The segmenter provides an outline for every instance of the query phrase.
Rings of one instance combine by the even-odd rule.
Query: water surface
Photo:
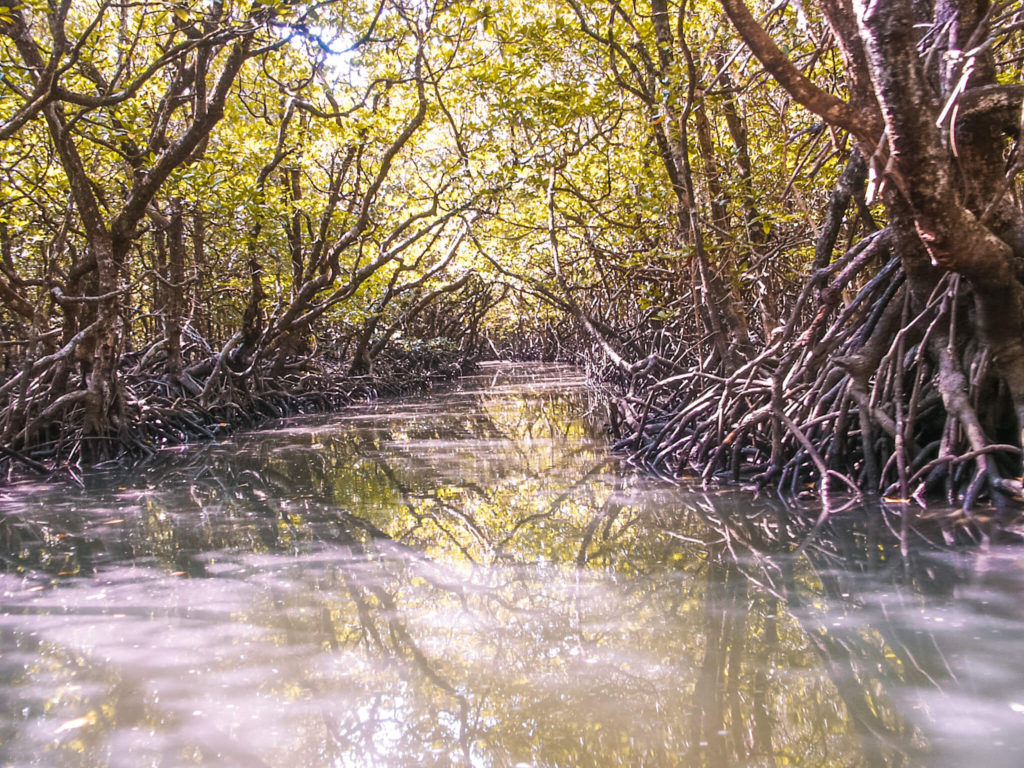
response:
[[[133,473],[90,478],[86,487],[31,484],[0,489],[0,766],[802,766],[1018,766],[1024,764],[1024,557],[1014,548],[951,549],[925,524],[901,537],[896,519],[881,509],[845,512],[816,532],[790,509],[738,490],[688,491],[631,473],[609,454],[599,409],[576,371],[567,367],[499,365],[440,393],[355,407],[340,414],[292,419],[215,444],[168,452]]]

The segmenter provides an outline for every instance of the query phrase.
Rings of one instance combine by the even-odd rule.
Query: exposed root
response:
[[[137,460],[152,455],[159,447],[218,437],[238,428],[252,428],[271,419],[297,414],[332,411],[353,403],[425,388],[434,380],[451,378],[472,365],[460,352],[425,345],[413,350],[396,349],[380,360],[373,375],[347,376],[347,365],[321,360],[295,359],[284,373],[273,376],[269,367],[237,373],[215,356],[198,360],[179,376],[170,376],[162,371],[161,358],[148,350],[132,360],[127,355],[119,373],[120,392],[108,435],[89,435],[83,428],[85,412],[94,394],[82,386],[55,396],[54,388],[69,380],[68,365],[75,344],[69,344],[60,350],[38,359],[0,385],[4,406],[0,411],[0,476],[9,480],[24,472],[44,473],[63,468],[78,476],[86,467]]]
[[[902,502],[940,497],[971,512],[983,498],[1001,509],[1022,498],[1016,418],[1008,395],[989,364],[987,351],[976,340],[967,292],[953,275],[941,279],[924,305],[914,308],[898,255],[893,257],[854,293],[858,277],[868,264],[892,249],[892,237],[884,231],[871,236],[830,267],[813,275],[786,323],[763,352],[725,376],[697,370],[656,377],[645,371],[632,376],[618,402],[622,436],[615,446],[637,464],[671,476],[746,481],[791,497],[869,491]],[[843,293],[853,296],[842,305]]]

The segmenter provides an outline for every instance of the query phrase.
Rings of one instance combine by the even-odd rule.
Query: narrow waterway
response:
[[[950,550],[925,526],[901,537],[897,522],[880,509],[845,512],[816,531],[789,509],[740,491],[688,492],[630,472],[610,456],[598,414],[577,371],[559,366],[492,365],[444,392],[351,408],[340,414],[286,420],[267,430],[165,454],[130,474],[90,478],[87,485],[23,485],[0,489],[0,766],[566,766],[1021,766],[1024,753],[1024,551],[1009,548]]]

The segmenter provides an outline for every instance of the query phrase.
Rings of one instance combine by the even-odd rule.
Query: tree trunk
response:
[[[973,292],[977,332],[1009,390],[1018,419],[1018,430],[1024,422],[1024,289],[1018,279],[1016,265],[1024,261],[1018,234],[1024,227],[1020,211],[1000,201],[1005,198],[1001,143],[990,114],[957,121],[948,128],[958,151],[953,157],[948,139],[937,126],[942,105],[937,97],[956,98],[948,91],[936,94],[917,52],[914,12],[910,0],[894,0],[861,8],[860,20],[875,90],[884,118],[893,161],[886,177],[907,201],[919,237],[935,265],[966,278]],[[935,21],[949,28],[949,58],[953,58],[987,15],[988,3],[981,0],[939,3]],[[994,73],[985,54],[980,54],[966,86],[994,85]],[[940,77],[947,87],[960,78]]]
[[[164,309],[164,329],[166,348],[166,372],[173,382],[180,383],[183,366],[183,360],[181,346],[181,334],[185,311],[185,245],[183,212],[181,200],[175,198],[171,200],[169,207],[170,221],[168,232],[168,251],[167,278],[168,299]]]
[[[83,345],[90,355],[86,385],[88,394],[82,419],[82,458],[88,465],[116,457],[121,451],[121,431],[125,428],[124,415],[124,399],[118,374],[122,351],[123,339],[121,294],[119,290],[119,276],[129,244],[104,233],[90,238],[89,250],[96,260],[97,296],[90,299],[97,302],[96,328]]]

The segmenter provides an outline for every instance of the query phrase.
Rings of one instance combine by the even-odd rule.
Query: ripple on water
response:
[[[628,472],[610,455],[581,373],[566,366],[490,365],[450,390],[356,406],[337,414],[286,419],[265,430],[165,453],[132,473],[88,479],[88,489],[33,483],[0,490],[0,763],[5,765],[473,766],[949,765],[984,759],[987,768],[1021,764],[1024,663],[1018,651],[1024,623],[1019,597],[1024,573],[1018,549],[936,555],[924,544],[905,561],[873,509],[831,520],[812,544],[793,557],[794,543],[764,535],[790,529],[785,509],[736,491],[677,488]]]

